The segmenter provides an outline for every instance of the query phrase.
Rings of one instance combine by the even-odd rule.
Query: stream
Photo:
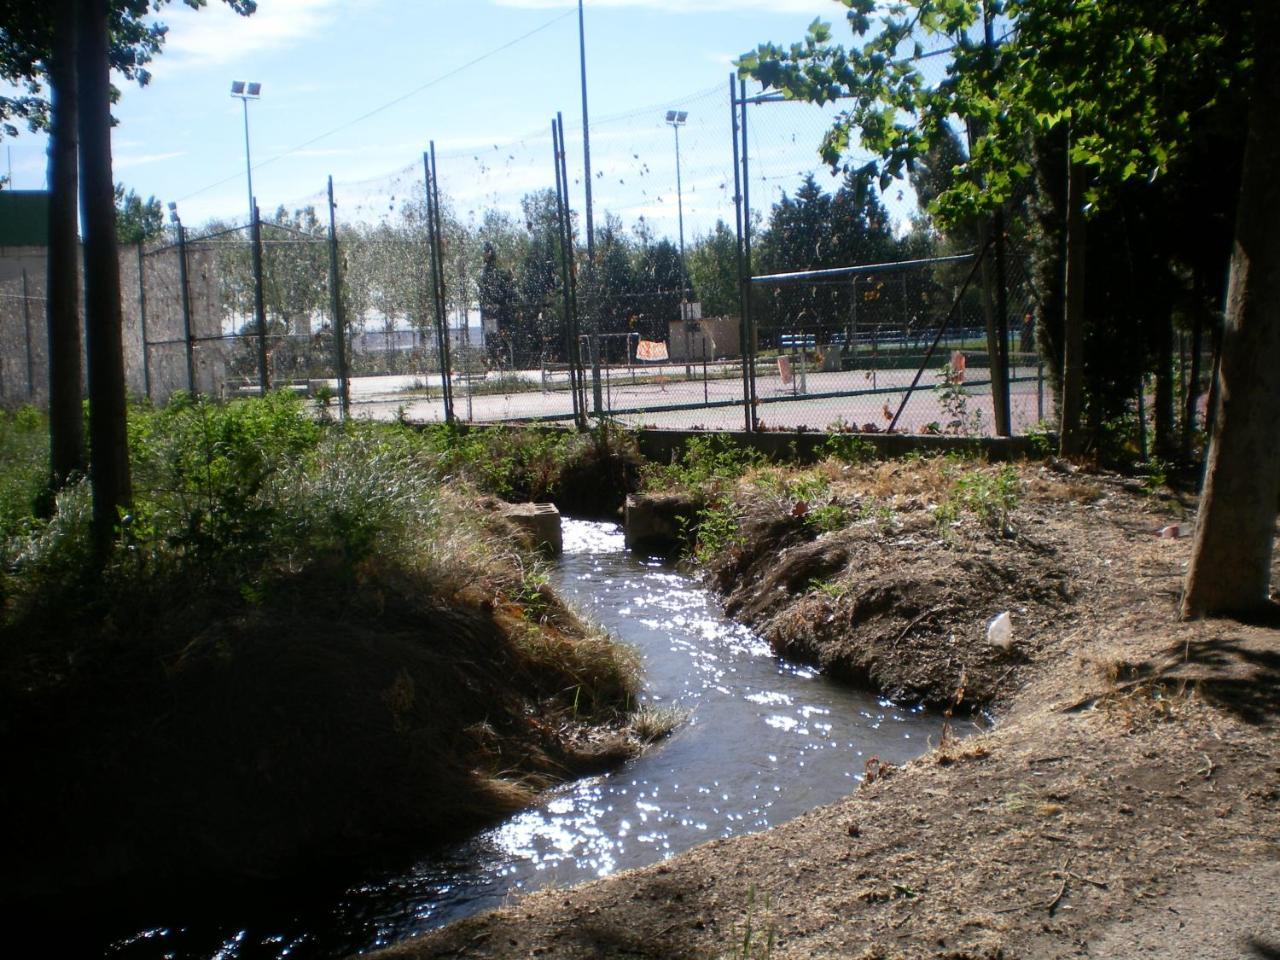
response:
[[[252,960],[335,957],[367,951],[504,903],[517,894],[552,884],[566,886],[655,862],[707,840],[763,830],[854,791],[866,760],[874,755],[896,764],[920,754],[940,732],[941,718],[832,683],[809,668],[779,661],[752,631],[726,618],[713,594],[669,565],[629,554],[617,524],[565,520],[564,553],[551,572],[554,585],[577,609],[641,652],[647,703],[679,708],[686,717],[671,737],[616,771],[570,783],[550,792],[541,804],[402,872],[371,877],[350,887],[289,904],[253,900],[236,909],[192,907],[190,916],[167,916],[112,941],[105,954],[115,960]]]

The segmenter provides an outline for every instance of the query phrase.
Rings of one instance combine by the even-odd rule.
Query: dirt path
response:
[[[1176,518],[1177,504],[1137,495],[1116,481],[1060,477],[1043,468],[1025,469],[1022,501],[1009,519],[1014,530],[1049,549],[1053,572],[1067,586],[1021,602],[1027,613],[1014,615],[1018,647],[988,675],[1000,722],[989,733],[949,742],[901,769],[875,772],[851,797],[762,834],[705,844],[665,863],[570,890],[549,890],[386,951],[388,957],[798,957],[887,958],[1280,957],[1280,739],[1280,632],[1225,621],[1179,624],[1174,615],[1188,540],[1156,538],[1155,530]],[[959,619],[927,631],[907,655],[987,662],[978,627],[966,633]],[[1005,549],[1004,540],[964,531],[932,549],[951,565]],[[984,626],[990,602],[1018,608],[1019,580],[988,597],[966,619]],[[814,599],[798,592],[765,615],[766,626]],[[849,604],[873,572],[847,567]],[[905,516],[902,528],[883,530],[884,537],[927,539]]]

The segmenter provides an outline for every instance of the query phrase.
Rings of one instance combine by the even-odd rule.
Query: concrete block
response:
[[[553,503],[522,503],[520,504],[504,504],[501,510],[503,516],[525,533],[534,547],[544,550],[554,555],[560,554],[563,549],[561,518],[559,511]]]
[[[627,497],[624,515],[624,530],[627,547],[638,551],[672,555],[685,545],[688,530],[692,528],[702,504],[698,498],[689,493],[663,493],[659,494],[632,494]]]

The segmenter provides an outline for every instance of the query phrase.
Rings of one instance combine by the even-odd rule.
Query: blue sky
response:
[[[116,179],[142,194],[177,201],[189,225],[214,217],[243,220],[247,206],[241,103],[228,95],[232,79],[260,80],[264,96],[249,105],[255,192],[264,211],[318,200],[331,173],[347,217],[389,208],[416,179],[427,141],[436,141],[443,183],[459,211],[475,216],[486,206],[510,208],[523,190],[552,185],[548,126],[557,109],[564,111],[576,207],[581,207],[581,152],[576,0],[259,0],[258,14],[243,20],[213,1],[198,14],[174,3],[161,18],[172,28],[149,87],[125,89],[113,144]],[[841,5],[831,0],[586,0],[587,60],[598,220],[612,210],[630,227],[642,216],[660,233],[675,233],[673,131],[662,122],[667,108],[688,109],[691,118],[681,134],[686,230],[691,235],[732,214],[732,163],[728,130],[727,84],[732,58],[765,41],[798,41],[815,15],[837,23],[837,37],[848,39]],[[814,108],[786,106],[755,127],[759,154],[757,201],[792,187],[801,166],[820,168],[813,154],[824,119]],[[44,185],[43,141],[25,132],[9,146],[16,188],[37,189]]]

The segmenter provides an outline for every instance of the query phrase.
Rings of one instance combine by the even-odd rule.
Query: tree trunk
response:
[[[1275,426],[1280,419],[1280,275],[1280,180],[1274,175],[1280,164],[1280,57],[1258,59],[1257,76],[1251,106],[1231,264],[1216,411],[1207,460],[1207,471],[1182,606],[1183,616],[1250,613],[1268,605],[1274,530],[1280,486],[1280,445],[1275,442]],[[1255,3],[1257,37],[1273,36],[1280,27],[1280,12],[1272,2]]]
[[[1033,164],[1036,176],[1036,188],[1029,199],[1029,210],[1036,228],[1033,255],[1032,285],[1036,302],[1035,344],[1046,367],[1056,410],[1061,410],[1064,343],[1065,297],[1064,292],[1066,173],[1067,156],[1065,138],[1056,133],[1037,136],[1033,142]]]
[[[1078,456],[1083,452],[1085,435],[1081,424],[1084,392],[1084,277],[1086,232],[1083,207],[1084,169],[1080,164],[1069,163],[1066,209],[1066,232],[1063,382],[1060,433],[1060,451],[1063,456]]]
[[[120,279],[116,233],[111,144],[108,0],[76,0],[79,46],[77,60],[79,104],[81,215],[84,233],[85,310],[90,410],[90,474],[92,483],[94,537],[100,549],[107,549],[115,533],[119,509],[131,503],[131,488],[128,457]]]
[[[49,243],[47,255],[47,312],[51,480],[52,491],[62,487],[70,476],[84,473],[81,348],[79,299],[77,193],[77,143],[76,36],[73,0],[56,0],[53,41],[48,70],[51,99],[51,124],[49,142],[49,180],[51,191],[49,214]]]

